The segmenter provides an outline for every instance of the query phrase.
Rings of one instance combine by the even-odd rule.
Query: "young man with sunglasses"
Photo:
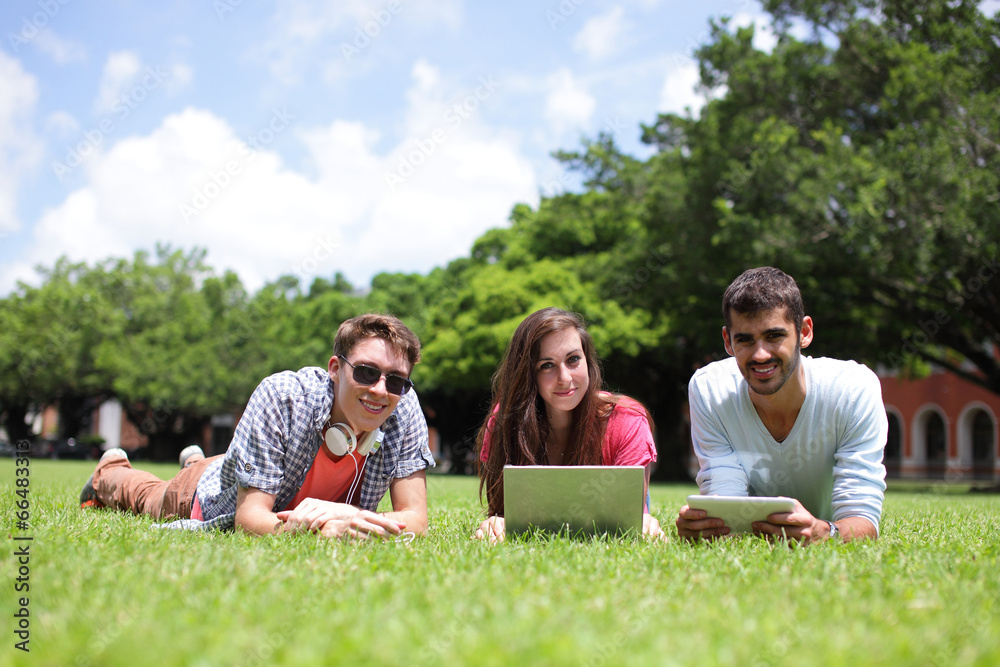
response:
[[[855,362],[803,356],[800,350],[813,342],[813,319],[805,315],[801,294],[793,278],[771,266],[744,271],[727,289],[723,298],[724,345],[731,358],[709,364],[695,373],[689,386],[692,443],[700,464],[697,480],[702,494],[732,496],[785,496],[794,499],[794,511],[772,515],[753,524],[754,533],[809,543],[839,537],[845,540],[877,537],[885,487],[885,470],[882,460],[888,425],[879,379],[869,368]],[[714,538],[730,533],[723,520],[684,505],[676,521],[679,535],[686,539]]]
[[[125,509],[159,518],[178,517],[169,527],[226,529],[234,526],[255,534],[312,531],[331,537],[388,537],[405,533],[427,533],[426,468],[435,465],[428,446],[427,427],[409,376],[420,357],[420,342],[398,318],[367,314],[347,320],[339,327],[327,369],[311,367],[275,374],[262,381],[251,397],[226,454],[189,464],[173,480],[163,481],[146,472],[133,470],[122,450],[108,450],[81,494],[81,504]],[[388,490],[394,511],[376,514],[375,509]]]

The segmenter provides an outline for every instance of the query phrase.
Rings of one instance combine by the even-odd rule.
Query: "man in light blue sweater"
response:
[[[702,494],[737,496],[785,496],[795,499],[794,512],[774,514],[752,525],[755,533],[812,543],[838,536],[845,540],[877,537],[885,487],[882,457],[887,435],[887,419],[877,375],[857,362],[801,356],[801,349],[813,342],[813,319],[805,315],[801,295],[794,279],[772,266],[745,271],[728,287],[723,299],[724,345],[731,358],[707,365],[696,372],[689,383],[692,442],[701,467],[697,479]],[[728,534],[730,530],[722,520],[683,506],[676,521],[679,536],[690,539],[711,538]]]

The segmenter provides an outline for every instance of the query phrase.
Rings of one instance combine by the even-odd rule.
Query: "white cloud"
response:
[[[272,37],[253,55],[265,62],[275,78],[288,85],[300,82],[310,66],[326,61],[323,72],[326,81],[333,81],[364,70],[368,58],[353,51],[369,56],[368,49],[383,43],[391,35],[390,43],[401,38],[405,31],[403,25],[409,23],[419,26],[440,29],[457,30],[464,19],[462,0],[442,0],[433,3],[405,2],[393,4],[400,9],[393,14],[388,3],[373,3],[369,0],[331,0],[317,3],[310,0],[289,0],[280,4],[270,21]]]
[[[38,96],[37,80],[24,70],[19,61],[0,51],[0,87],[4,92],[0,97],[0,238],[10,232],[20,229],[21,225],[17,215],[17,194],[22,176],[36,165],[42,154],[42,144],[35,138],[31,120],[34,114]]]
[[[773,50],[777,43],[777,38],[770,24],[770,17],[760,14],[750,14],[745,12],[741,12],[734,15],[730,25],[734,28],[742,28],[754,25],[754,35],[752,43],[755,49],[769,53]]]
[[[800,19],[793,20],[789,29],[789,34],[796,39],[800,41],[807,41],[811,39],[813,35],[813,29],[811,25]]]
[[[152,249],[158,240],[186,248],[197,246],[208,249],[208,262],[220,270],[233,268],[250,290],[282,274],[300,274],[306,286],[315,275],[328,276],[339,270],[360,285],[378,271],[425,271],[468,253],[474,239],[488,228],[505,224],[515,202],[538,202],[534,174],[527,160],[520,154],[517,137],[483,124],[481,111],[497,88],[478,82],[469,89],[450,90],[430,64],[421,62],[415,69],[403,135],[390,149],[379,152],[380,134],[363,123],[336,120],[322,127],[298,128],[293,118],[262,126],[257,134],[258,150],[244,142],[226,122],[207,111],[191,109],[169,116],[150,135],[125,138],[89,158],[83,167],[84,185],[38,219],[20,265],[5,267],[0,276],[0,291],[11,289],[16,278],[31,279],[31,265],[50,265],[62,254],[76,260],[94,261],[111,256],[130,256],[138,248]],[[286,167],[269,142],[302,141],[311,158],[310,177]],[[387,185],[387,175],[399,173],[400,165],[409,165],[402,180]]]
[[[993,17],[1000,9],[1000,0],[984,0],[977,5],[979,9],[985,16]]]
[[[587,92],[584,86],[575,80],[571,72],[567,68],[562,68],[548,78],[547,83],[550,91],[546,99],[544,115],[559,135],[566,129],[585,126],[592,116],[596,106],[595,98]]]
[[[581,30],[573,40],[573,47],[576,51],[586,53],[591,60],[600,60],[616,52],[622,40],[622,36],[627,26],[623,19],[624,11],[622,7],[618,6],[606,14],[593,17],[586,22]]]
[[[97,99],[94,104],[94,108],[97,113],[109,112],[137,78],[141,70],[141,63],[136,53],[132,51],[124,50],[111,53],[105,63]]]
[[[193,79],[194,73],[191,67],[181,63],[175,63],[169,67],[168,88],[169,92],[174,92],[188,85]]]
[[[65,111],[57,111],[49,114],[46,118],[44,125],[46,132],[61,138],[71,137],[80,131],[80,126],[75,117]]]
[[[40,31],[33,42],[41,51],[51,56],[57,64],[66,64],[71,62],[82,61],[86,59],[86,53],[83,46],[72,41],[60,38],[50,27]]]
[[[666,76],[661,90],[658,111],[680,114],[684,113],[686,107],[689,107],[693,116],[697,117],[706,99],[696,91],[700,78],[697,64],[689,58],[678,57],[671,60],[668,66]]]

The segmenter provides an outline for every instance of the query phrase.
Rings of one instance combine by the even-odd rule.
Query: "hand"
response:
[[[293,510],[286,510],[277,513],[277,518],[284,523],[281,531],[294,533],[319,531],[330,520],[346,520],[351,518],[361,511],[359,508],[345,503],[335,503],[312,498],[308,498],[303,501]]]
[[[380,514],[365,510],[359,510],[352,517],[343,519],[332,519],[326,522],[319,531],[325,537],[340,538],[367,539],[373,535],[383,539],[400,535],[406,527],[406,523],[392,519]]]
[[[824,520],[816,519],[797,499],[793,499],[796,508],[791,512],[769,514],[767,521],[753,522],[752,527],[755,534],[764,536],[770,539],[783,538],[804,543],[814,543],[824,541],[829,538],[829,524]]]
[[[505,538],[505,522],[504,517],[492,516],[483,522],[474,535],[474,539],[483,539],[488,538],[491,543],[503,542]]]
[[[644,536],[653,539],[666,540],[666,535],[662,530],[660,525],[657,519],[648,513],[644,513],[643,518],[643,527],[642,532]]]
[[[709,539],[715,539],[729,534],[730,530],[721,519],[708,517],[707,512],[703,510],[692,509],[685,505],[680,510],[675,523],[680,537],[688,540]]]

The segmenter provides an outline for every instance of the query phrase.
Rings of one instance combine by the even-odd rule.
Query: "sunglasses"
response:
[[[378,383],[381,378],[385,376],[385,383],[386,391],[392,394],[400,396],[405,395],[414,385],[410,379],[394,374],[386,374],[376,367],[359,364],[355,365],[348,361],[344,355],[337,355],[341,359],[353,369],[353,377],[354,381],[362,385],[370,386]]]

